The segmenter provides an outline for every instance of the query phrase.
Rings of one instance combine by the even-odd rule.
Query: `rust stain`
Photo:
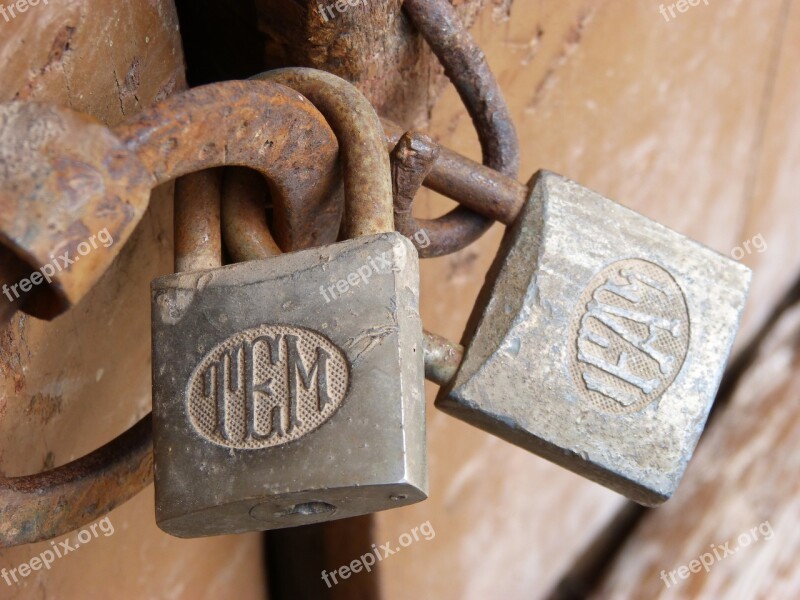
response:
[[[67,25],[60,31],[54,40],[46,62],[40,70],[41,75],[51,68],[53,65],[62,61],[66,53],[71,50],[71,44],[76,28],[72,26]]]
[[[45,425],[49,423],[54,417],[62,412],[64,401],[62,395],[54,395],[38,393],[31,397],[31,399],[25,410],[25,417],[34,417],[40,420]]]

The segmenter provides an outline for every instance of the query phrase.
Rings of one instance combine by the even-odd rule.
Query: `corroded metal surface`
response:
[[[31,267],[32,273],[51,266],[51,282],[38,287],[22,308],[40,317],[51,318],[78,302],[109,266],[146,210],[150,189],[159,184],[202,169],[226,165],[249,166],[269,179],[275,196],[287,199],[277,217],[289,248],[311,246],[319,239],[330,239],[331,215],[338,214],[330,193],[338,153],[333,136],[321,114],[304,97],[271,82],[229,82],[198,88],[169,98],[111,131],[90,117],[64,108],[34,103],[11,103],[0,106],[0,240]],[[81,249],[105,229],[113,244],[84,253]]]
[[[344,235],[349,238],[395,230],[391,203],[392,193],[389,158],[385,149],[381,124],[374,109],[363,95],[353,85],[334,75],[318,70],[296,68],[272,71],[256,76],[257,79],[268,80],[286,85],[306,96],[325,116],[339,139],[342,153],[342,170],[348,174],[344,179],[346,208],[344,220]],[[281,231],[281,225],[278,221],[277,231]]]
[[[88,455],[64,466],[36,475],[11,478],[0,477],[0,547],[8,547],[50,539],[73,530],[106,514],[135,495],[152,481],[152,451],[151,420],[148,416],[116,439]]]
[[[27,263],[31,274],[48,267],[51,283],[37,285],[23,309],[42,318],[52,318],[78,302],[106,270],[146,210],[151,189],[155,184],[153,177],[116,136],[94,118],[60,107],[37,103],[12,102],[0,106],[0,242]],[[114,243],[80,255],[78,249],[101,230],[107,230]]]
[[[222,224],[225,239],[232,242],[225,245],[234,263],[280,255],[281,251],[267,227],[258,225],[265,222],[266,216],[265,198],[266,184],[259,174],[245,169],[229,168],[225,174],[222,195]]]
[[[160,183],[200,170],[217,166],[245,166],[258,171],[268,179],[273,196],[288,199],[278,204],[286,209],[276,213],[277,224],[285,238],[280,243],[290,249],[310,247],[328,238],[338,209],[329,193],[335,174],[338,151],[333,134],[319,111],[301,95],[270,81],[232,81],[200,87],[172,97],[137,116],[114,130]]]
[[[439,392],[437,407],[646,505],[659,504],[673,494],[703,429],[733,342],[750,280],[750,269],[560,176],[542,171],[534,181],[531,197],[516,223],[509,228],[465,334],[466,355],[456,377]]]
[[[448,0],[404,0],[404,10],[431,47],[445,69],[445,73],[457,90],[476,128],[483,153],[484,165],[512,177],[517,177],[519,166],[519,146],[515,128],[501,90],[490,68],[483,52],[463,25],[458,14]],[[442,225],[428,233],[432,243],[424,250],[424,256],[440,256],[454,252],[477,240],[491,225],[491,221],[462,206],[442,217]],[[411,238],[421,228],[409,213],[400,231]]]
[[[174,221],[175,270],[180,272],[214,267],[221,264],[220,196],[222,173],[220,169],[209,169],[187,175],[178,179],[175,186]]]
[[[466,239],[471,239],[476,227],[480,227],[487,220],[477,212],[469,211],[453,211],[439,218],[430,220],[416,219],[412,214],[413,199],[426,178],[433,168],[438,158],[439,148],[429,137],[417,132],[408,132],[402,136],[397,145],[392,151],[392,172],[395,195],[395,220],[398,231],[405,232],[414,240],[418,231],[423,231],[430,243],[418,248],[421,258],[430,258],[447,254],[446,248],[461,247]],[[437,240],[438,244],[434,245],[432,240]]]
[[[507,225],[513,223],[526,201],[529,193],[529,187],[512,178],[471,160],[451,150],[432,142],[438,148],[438,158],[434,161],[431,172],[424,181],[425,186],[454,200],[476,212]],[[387,139],[388,150],[392,152],[405,133],[405,129],[390,121],[382,120]],[[417,221],[425,228],[427,221]]]

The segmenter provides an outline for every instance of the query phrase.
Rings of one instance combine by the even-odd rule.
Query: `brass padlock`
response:
[[[672,496],[702,431],[729,355],[745,302],[751,274],[748,268],[558,175],[542,171],[532,180],[530,197],[507,232],[467,328],[464,358],[454,378],[443,386],[435,404],[438,408],[615,490],[645,505],[655,505]]]
[[[392,230],[392,199],[388,155],[373,156],[375,168],[359,173],[359,185],[347,187],[348,241],[258,261],[172,275],[153,282],[153,378],[156,510],[158,526],[175,536],[192,537],[295,526],[368,513],[422,501],[427,493],[422,335],[419,311],[418,255],[411,242]],[[336,130],[343,152],[356,156],[366,137],[382,148],[380,123],[371,106],[351,85],[346,86],[357,115],[354,140]],[[353,181],[353,160],[346,163],[346,181]]]

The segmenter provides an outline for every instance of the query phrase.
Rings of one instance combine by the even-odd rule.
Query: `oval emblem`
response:
[[[216,346],[204,357],[191,376],[186,393],[187,408],[190,421],[201,436],[218,445],[239,449],[256,449],[276,446],[299,439],[324,424],[342,404],[348,390],[350,375],[349,364],[343,352],[324,336],[309,329],[283,325],[263,325],[234,335]]]
[[[570,369],[582,397],[593,409],[610,413],[631,413],[639,411],[658,399],[668,389],[681,369],[686,358],[690,337],[688,309],[684,295],[674,278],[663,268],[651,262],[638,259],[628,259],[608,265],[592,279],[579,300],[570,333],[574,343]]]

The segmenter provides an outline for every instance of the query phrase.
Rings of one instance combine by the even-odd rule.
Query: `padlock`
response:
[[[506,234],[471,317],[464,337],[466,350],[454,377],[439,375],[444,384],[436,400],[436,407],[644,504],[656,505],[673,495],[700,436],[722,376],[744,306],[751,272],[744,266],[554,173],[540,172],[532,179],[530,196]]]
[[[410,241],[392,230],[392,200],[388,155],[373,156],[375,168],[357,174],[360,184],[347,187],[348,241],[271,258],[212,269],[180,273],[156,280],[152,285],[154,441],[157,522],[164,531],[184,538],[288,527],[359,515],[418,502],[427,497],[423,353],[419,303],[418,254]],[[351,160],[345,164],[345,180],[351,184],[359,148],[382,146],[380,123],[369,103],[351,85],[326,73],[330,96],[349,99],[354,108],[322,109]],[[345,109],[352,128],[336,127]],[[341,130],[356,132],[356,140]]]

